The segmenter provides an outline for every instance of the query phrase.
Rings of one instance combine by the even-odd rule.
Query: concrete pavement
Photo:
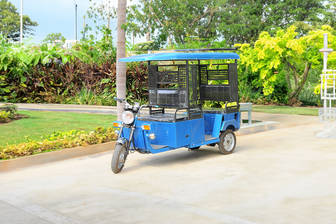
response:
[[[336,223],[336,178],[336,139],[316,139],[315,135],[322,127],[317,117],[278,115],[254,113],[254,117],[283,122],[278,129],[249,135],[239,136],[235,153],[226,156],[219,154],[215,148],[203,146],[202,150],[189,152],[184,149],[154,155],[130,154],[124,170],[115,176],[109,169],[111,152],[98,154],[0,174],[0,223],[4,224],[85,223],[91,224],[118,223],[270,223]]]

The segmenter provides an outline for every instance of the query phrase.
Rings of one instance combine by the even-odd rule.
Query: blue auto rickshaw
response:
[[[197,149],[204,145],[214,146],[218,145],[219,152],[223,154],[229,154],[234,151],[236,144],[236,137],[234,132],[240,129],[240,117],[238,97],[237,62],[239,55],[233,52],[220,52],[212,50],[205,51],[201,50],[178,52],[171,52],[140,55],[119,59],[123,62],[148,62],[148,105],[140,106],[138,102],[131,106],[125,99],[115,99],[124,103],[124,110],[121,121],[114,122],[113,126],[117,128],[118,136],[112,159],[111,166],[113,172],[118,173],[123,169],[126,159],[130,151],[136,151],[142,153],[159,153],[180,148]],[[212,101],[223,102],[221,109],[206,109],[205,105]]]

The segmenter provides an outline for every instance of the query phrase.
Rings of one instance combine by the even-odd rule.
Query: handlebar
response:
[[[126,102],[126,99],[114,97],[114,101],[115,100],[121,103]]]
[[[133,110],[134,112],[138,112],[138,111],[140,107],[139,103],[134,103],[134,105],[129,104],[126,99],[122,98],[113,97],[115,98],[113,99],[117,101],[117,102],[124,103],[124,110]]]

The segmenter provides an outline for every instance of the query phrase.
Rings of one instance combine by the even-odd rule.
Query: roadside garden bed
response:
[[[67,148],[71,148],[79,146],[84,146],[96,144],[104,143],[112,141],[116,139],[115,129],[111,128],[105,128],[99,127],[94,130],[89,132],[74,130],[69,131],[65,132],[56,132],[50,135],[39,141],[35,140],[30,140],[30,141],[14,145],[9,145],[0,147],[0,160],[6,159],[10,159],[25,156],[46,152]]]
[[[84,146],[108,142],[115,140],[116,136],[112,127],[111,129],[112,123],[117,117],[113,115],[64,112],[30,111],[20,111],[20,114],[28,118],[19,120],[14,120],[9,123],[0,123],[0,160],[13,158],[36,154],[39,153],[80,146]]]

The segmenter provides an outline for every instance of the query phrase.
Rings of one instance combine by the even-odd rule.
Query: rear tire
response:
[[[236,146],[236,137],[233,131],[229,129],[221,133],[220,137],[220,141],[218,144],[220,153],[227,155],[227,154],[231,154],[234,150]]]
[[[120,172],[123,168],[128,154],[128,152],[125,146],[126,145],[116,144],[115,147],[111,163],[111,167],[112,171],[116,174]]]

